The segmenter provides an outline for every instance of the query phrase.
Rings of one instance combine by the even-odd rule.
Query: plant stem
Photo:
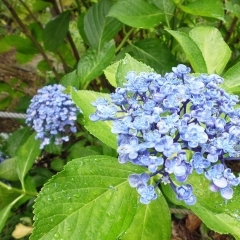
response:
[[[78,13],[80,16],[81,12],[81,6],[79,0],[75,0],[76,5],[77,5]]]
[[[116,52],[120,51],[120,50],[127,40],[128,38],[134,30],[133,28],[128,32],[127,32],[123,39],[116,49]]]
[[[230,40],[231,35],[233,32],[235,27],[238,20],[239,19],[235,16],[233,19],[233,20],[230,26],[224,39],[226,43],[227,41],[228,43],[229,38]]]
[[[10,191],[11,191],[22,194],[23,195],[27,195],[36,197],[38,193],[36,191],[36,193],[25,191],[20,189],[14,188],[5,184],[2,182],[0,182],[0,186]]]

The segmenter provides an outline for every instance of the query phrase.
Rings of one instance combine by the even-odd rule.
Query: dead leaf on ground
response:
[[[20,223],[15,226],[15,230],[13,231],[12,236],[16,239],[20,239],[32,233],[33,227],[31,226],[26,226],[21,223]]]

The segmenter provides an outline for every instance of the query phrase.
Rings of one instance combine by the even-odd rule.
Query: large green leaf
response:
[[[221,74],[221,73],[225,67],[231,56],[231,51],[227,44],[224,41],[220,32],[217,28],[209,27],[204,26],[206,27],[196,27],[192,30],[189,33],[190,38],[196,43],[201,51],[207,67],[207,73],[214,73]]]
[[[55,239],[62,238],[74,240],[84,239],[85,240],[99,239],[110,240],[117,239],[122,233],[126,231],[133,219],[138,205],[138,195],[135,189],[130,187],[127,178],[133,172],[142,172],[141,168],[130,164],[122,165],[118,163],[117,159],[105,156],[93,156],[73,160],[66,165],[63,171],[52,178],[44,187],[36,200],[34,207],[35,220],[33,233],[30,238],[32,240]],[[144,214],[142,218],[144,221]]]
[[[6,206],[2,209],[0,211],[0,232],[2,231],[3,227],[4,227],[7,220],[10,214],[11,209],[15,204],[16,203],[24,196],[22,195],[19,196]]]
[[[104,43],[105,43],[111,40],[116,34],[120,29],[122,25],[116,18],[108,17],[107,16],[111,7],[113,4],[113,2],[108,0],[104,0],[106,1],[101,1],[95,4],[89,9],[84,18],[84,29],[89,42],[91,46],[97,50],[100,50]]]
[[[159,9],[162,13],[161,21],[164,22],[166,22],[168,27],[170,27],[170,21],[174,14],[175,6],[175,5],[173,1],[174,0],[152,0],[152,1]]]
[[[168,32],[177,40],[183,49],[183,50],[185,53],[195,72],[202,73],[207,73],[207,67],[201,51],[197,44],[189,37],[189,35],[182,32],[175,31],[169,30],[165,30]]]
[[[84,30],[84,19],[86,14],[84,11],[83,14],[82,12],[78,18],[77,23],[77,25],[79,33],[81,36],[81,37],[85,44],[90,45],[87,38],[86,34]]]
[[[240,62],[239,62],[228,70],[223,76],[224,80],[223,87],[235,94],[239,94],[240,92]]]
[[[27,173],[31,168],[37,156],[41,153],[40,146],[40,141],[35,139],[35,135],[37,135],[35,133],[31,135],[25,143],[19,150],[16,157],[16,166],[18,175],[20,180],[23,185],[23,190],[24,188],[24,178]]]
[[[117,148],[117,142],[116,135],[112,133],[111,132],[112,123],[109,121],[104,121],[93,122],[89,119],[89,115],[95,112],[97,110],[91,104],[91,102],[93,102],[98,98],[100,97],[109,98],[109,94],[104,94],[91,91],[76,91],[72,90],[71,95],[73,100],[76,104],[82,111],[84,115],[84,127],[93,135],[99,139],[107,145],[115,149]]]
[[[130,226],[127,230],[125,234],[120,238],[123,240],[140,240],[138,239],[145,240],[154,239],[169,240],[171,236],[171,216],[168,205],[165,199],[162,194],[158,190],[159,194],[157,200],[153,201],[147,205],[143,205],[139,204],[137,211],[134,217],[133,221]]]
[[[115,46],[114,41],[110,41],[110,42],[104,44],[100,52],[92,48],[89,48],[85,54],[82,57],[78,64],[77,69],[77,75],[78,75],[81,86],[85,86],[87,84],[92,80],[100,75],[103,71],[111,62],[114,56],[115,52]]]
[[[24,144],[31,134],[30,128],[26,127],[21,129],[20,129],[16,131],[8,138],[7,143],[7,153],[12,157],[14,157],[16,154],[19,148],[20,147]]]
[[[178,7],[179,7],[185,12],[195,15],[203,16],[208,17],[216,18],[224,21],[224,13],[223,4],[221,1],[217,0],[196,0],[184,6],[179,4]]]
[[[194,192],[197,198],[196,204],[192,206],[189,206],[183,203],[183,201],[178,201],[175,194],[171,188],[167,185],[162,185],[163,191],[171,201],[178,205],[182,205],[192,210],[196,215],[200,217],[205,224],[211,229],[217,232],[222,233],[229,233],[233,235],[237,238],[239,234],[240,216],[238,212],[239,207],[240,195],[240,188],[235,189],[235,192],[232,200],[225,202],[219,193],[214,193],[209,190],[209,186],[210,182],[204,177],[196,174],[192,174],[189,178],[188,182],[193,186]]]
[[[144,39],[133,44],[132,47],[132,56],[138,60],[144,63],[153,68],[157,73],[164,74],[170,71],[173,66],[176,66],[177,62],[175,58],[172,54],[171,52],[166,45],[162,43],[159,39]]]
[[[52,51],[56,51],[61,44],[62,44],[67,33],[70,19],[70,11],[64,11],[54,19],[49,21],[44,29],[43,34],[43,40],[45,49]]]
[[[4,180],[14,181],[18,180],[18,175],[16,169],[15,162],[15,158],[10,158],[6,160],[1,163],[0,164],[0,179],[6,179]]]
[[[119,20],[125,24],[136,28],[151,28],[155,26],[156,25],[158,25],[162,18],[162,12],[153,4],[145,0],[118,0],[113,6],[110,11],[108,15],[109,16],[117,18]]]
[[[154,70],[150,67],[143,63],[138,61],[130,56],[129,54],[126,54],[125,58],[121,60],[120,59],[119,65],[116,72],[116,78],[117,84],[120,88],[126,80],[125,78],[128,72],[130,71],[134,71],[139,74],[139,73],[144,72],[153,72]]]
[[[74,87],[78,89],[80,83],[79,82],[79,78],[76,73],[76,70],[73,71],[63,76],[61,80],[60,79],[60,84],[61,84],[66,87],[70,86]]]

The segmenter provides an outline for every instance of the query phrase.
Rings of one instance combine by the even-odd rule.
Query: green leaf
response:
[[[110,17],[106,17],[109,12],[109,11],[113,4],[113,2],[108,0],[104,0],[106,1],[101,1],[95,4],[89,9],[84,18],[84,27],[85,33],[91,46],[97,50],[99,50],[102,48],[103,44],[111,40],[118,32],[121,29],[122,25],[117,19]]]
[[[51,71],[51,69],[47,62],[44,60],[42,60],[38,62],[37,67],[37,69],[40,71],[44,71],[42,72],[47,71]]]
[[[137,195],[136,189],[130,187],[127,178],[133,172],[142,172],[141,168],[130,164],[122,165],[118,163],[117,159],[105,156],[96,156],[92,157],[87,157],[73,160],[66,165],[63,171],[54,176],[43,188],[36,200],[34,207],[35,220],[33,233],[30,238],[32,240],[55,239],[59,238],[74,239],[82,239],[86,240],[91,239],[101,239],[108,240],[117,239],[122,233],[126,231],[132,221],[138,206]]]
[[[31,197],[35,195],[35,197],[38,193],[38,192],[36,188],[36,184],[33,177],[29,175],[27,175],[24,179],[24,185],[25,187],[26,195],[30,195],[28,196],[24,196],[26,197],[30,198],[28,199],[33,198]]]
[[[158,7],[162,14],[161,20],[162,22],[166,22],[168,27],[170,27],[170,21],[171,19],[174,15],[175,8],[175,4],[174,4],[173,0],[152,0],[153,3]]]
[[[205,27],[196,27],[189,32],[189,35],[192,40],[196,43],[201,51],[207,67],[207,73],[212,74],[210,73],[214,73],[221,74],[221,73],[225,67],[231,56],[231,51],[227,44],[224,41],[222,36],[220,32],[217,28],[209,27],[207,27],[203,26]]]
[[[104,71],[104,73],[107,79],[112,86],[117,87],[116,78],[116,74],[120,61],[116,62],[113,64],[107,67]]]
[[[18,197],[19,197],[21,190],[13,188],[12,187],[7,185],[0,181],[0,209],[2,209],[15,199]]]
[[[29,24],[28,27],[28,28],[31,32],[31,33],[35,39],[39,42],[42,42],[43,29],[39,23],[35,22],[33,22]]]
[[[4,180],[14,181],[18,180],[18,175],[16,171],[15,160],[15,158],[10,158],[4,161],[0,164],[0,179],[6,179]]]
[[[57,158],[58,159],[53,159],[55,160],[51,161],[50,167],[51,165],[51,169],[53,169],[55,171],[62,171],[64,166],[64,163],[63,159]]]
[[[52,7],[52,3],[48,2],[46,2],[43,0],[37,0],[39,1],[34,1],[32,5],[32,10],[35,11],[40,11],[46,9],[48,7],[52,8],[50,7]]]
[[[165,199],[158,189],[159,195],[157,199],[151,202],[150,204],[146,205],[139,204],[135,215],[133,221],[130,226],[127,230],[125,234],[121,238],[121,240],[140,240],[138,239],[145,240],[154,239],[169,240],[171,237],[171,216],[168,205]]]
[[[57,145],[55,144],[53,138],[50,142],[50,144],[46,145],[44,148],[45,151],[51,154],[60,155],[61,155],[62,151],[62,144]]]
[[[205,62],[201,51],[196,43],[186,34],[182,32],[175,31],[169,30],[165,30],[168,32],[177,40],[183,49],[183,50],[185,53],[195,72],[200,73],[207,73],[207,67]]]
[[[40,146],[40,141],[35,139],[35,134],[36,133],[32,134],[24,144],[19,150],[16,157],[16,166],[18,175],[20,180],[23,185],[24,182],[24,178],[27,173],[31,168],[37,156],[41,153]]]
[[[84,30],[84,20],[86,13],[83,12],[83,14],[82,12],[78,18],[77,22],[77,26],[79,33],[85,44],[90,45],[87,38],[86,34]]]
[[[240,189],[238,186],[234,191],[234,195],[232,200],[225,202],[219,193],[209,191],[209,186],[210,182],[203,176],[195,174],[192,174],[187,182],[193,186],[194,193],[197,197],[197,201],[195,205],[189,206],[183,203],[183,201],[178,201],[175,194],[171,188],[167,185],[162,185],[163,191],[170,200],[174,203],[178,205],[182,205],[192,210],[209,228],[217,232],[226,234],[230,233],[236,237],[239,236],[240,215],[238,213],[240,197]]]
[[[24,144],[31,134],[30,128],[26,127],[21,129],[20,129],[16,131],[8,138],[7,143],[7,153],[12,157],[14,157],[17,153],[18,149]]]
[[[35,183],[36,187],[42,187],[53,175],[53,173],[49,170],[45,168],[38,167],[36,168],[32,168],[30,171],[31,176],[33,176],[33,179]]]
[[[0,233],[4,227],[7,220],[10,214],[11,210],[11,209],[15,204],[16,203],[23,197],[22,195],[18,197],[6,206],[0,211]]]
[[[15,56],[16,59],[19,65],[20,63],[20,65],[23,64],[30,62],[33,58],[34,56],[34,54],[28,54],[17,52]]]
[[[70,86],[74,87],[78,89],[79,87],[79,77],[78,77],[75,69],[74,71],[67,74],[63,76],[64,77],[60,80],[60,84],[61,84],[66,87]]]
[[[108,16],[114,17],[125,24],[136,28],[152,28],[157,25],[158,25],[162,18],[162,14],[157,7],[153,4],[145,0],[119,0],[114,4],[109,13]]]
[[[101,52],[91,48],[90,47],[87,51],[82,57],[78,64],[77,71],[77,75],[78,75],[81,86],[83,86],[87,84],[92,80],[102,74],[103,70],[110,64],[114,56],[115,52],[115,46],[114,41],[111,41],[103,45]]]
[[[239,94],[240,92],[239,85],[240,87],[240,62],[239,62],[228,70],[223,76],[224,80],[223,85],[223,87],[235,94]]]
[[[30,55],[35,54],[39,52],[37,48],[33,44],[30,39],[21,37],[22,36],[16,35],[9,35],[4,38],[6,43],[10,46],[14,47],[17,51],[18,52],[24,54]]]
[[[132,45],[132,56],[136,59],[144,63],[153,68],[157,73],[164,74],[167,72],[171,71],[172,67],[177,65],[177,62],[175,58],[172,54],[168,47],[164,44],[158,39],[152,39],[148,38],[150,39],[145,39],[137,42]]]
[[[225,9],[233,14],[239,18],[240,18],[240,5],[238,4],[234,4],[230,2],[226,2],[225,5]]]
[[[0,53],[8,52],[11,48],[7,42],[4,37],[0,39]]]
[[[101,150],[100,152],[99,148],[94,148],[94,146],[83,146],[81,141],[80,141],[76,143],[70,148],[68,156],[68,159],[74,159],[82,157],[84,157],[92,155],[99,155],[101,154]]]
[[[223,4],[221,1],[217,0],[197,0],[193,2],[192,2],[187,5],[180,5],[179,3],[178,7],[182,9],[183,11],[191,14],[196,15],[214,18],[224,21],[224,13]]]
[[[76,104],[82,111],[84,115],[84,126],[89,132],[107,145],[115,149],[117,148],[117,144],[116,135],[112,133],[111,132],[112,123],[109,121],[104,121],[93,122],[89,119],[89,115],[95,112],[96,111],[95,107],[92,106],[91,102],[95,101],[96,99],[100,97],[109,98],[108,94],[99,93],[91,91],[76,91],[72,90],[71,95],[73,100]]]
[[[48,22],[45,27],[43,33],[43,40],[45,49],[55,52],[61,44],[62,46],[65,37],[68,31],[68,29],[70,18],[70,11],[64,11],[54,19]]]
[[[125,78],[128,72],[130,71],[134,71],[139,74],[141,72],[153,72],[154,70],[150,67],[143,63],[138,61],[130,56],[129,54],[126,54],[126,56],[124,59],[120,60],[118,68],[116,74],[116,78],[117,84],[120,88],[126,80]]]

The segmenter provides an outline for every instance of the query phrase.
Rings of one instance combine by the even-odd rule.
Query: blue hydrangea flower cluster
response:
[[[238,159],[240,152],[239,148],[240,142],[240,109],[234,108],[239,98],[234,95],[230,95],[218,86],[224,81],[220,76],[213,74],[203,74],[196,76],[190,74],[190,68],[181,64],[172,68],[172,72],[162,75],[151,72],[143,72],[139,74],[133,71],[127,73],[125,84],[110,95],[111,101],[101,98],[92,103],[96,108],[96,112],[89,116],[92,121],[113,120],[112,132],[118,135],[118,158],[120,163],[130,162],[147,168],[149,173],[135,174],[129,175],[129,182],[131,186],[136,188],[140,196],[140,202],[147,204],[157,197],[155,189],[160,183],[169,184],[176,194],[177,199],[182,200],[189,205],[195,204],[196,200],[192,186],[184,183],[194,170],[198,174],[203,174],[210,182],[210,190],[220,193],[224,199],[232,199],[234,187],[240,184],[240,178],[235,176],[225,164],[227,160]],[[155,185],[147,185],[153,176],[160,178]],[[190,150],[193,156],[189,160],[186,154]]]
[[[53,138],[56,145],[62,144],[64,140],[65,141],[69,141],[69,133],[75,133],[77,130],[75,126],[75,122],[77,118],[77,114],[79,110],[71,99],[69,95],[64,93],[65,87],[55,84],[53,85],[46,86],[38,90],[38,94],[33,97],[30,105],[28,109],[27,108],[26,124],[31,127],[37,132],[36,139],[40,139],[41,143],[40,148],[43,149],[45,145],[48,145]]]

